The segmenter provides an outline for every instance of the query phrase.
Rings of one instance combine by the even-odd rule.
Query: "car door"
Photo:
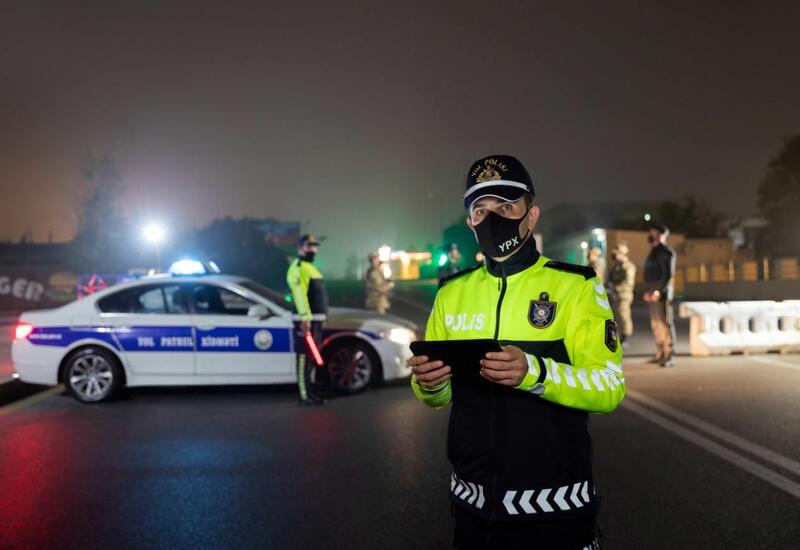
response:
[[[256,303],[235,289],[209,283],[192,284],[191,295],[197,342],[196,374],[200,377],[220,377],[219,381],[229,383],[259,381],[287,382],[294,379],[294,359],[291,321],[273,313],[264,318],[248,316],[248,310]]]
[[[176,283],[166,284],[161,283],[137,286],[125,289],[99,300],[97,305],[102,317],[120,345],[130,369],[137,375],[177,375],[194,376],[195,362],[194,328],[189,307],[188,290],[183,284]]]

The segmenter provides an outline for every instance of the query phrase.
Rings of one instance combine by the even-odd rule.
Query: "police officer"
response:
[[[608,275],[608,282],[621,326],[620,338],[621,344],[633,335],[633,324],[631,312],[631,307],[634,296],[634,290],[637,267],[629,258],[629,248],[625,242],[620,242],[612,252],[612,263]]]
[[[476,161],[469,169],[464,197],[468,225],[486,256],[485,263],[453,275],[438,291],[426,328],[427,340],[496,339],[503,350],[485,355],[477,382],[454,366],[420,356],[410,358],[412,391],[426,405],[439,409],[452,402],[448,438],[448,457],[453,467],[449,489],[455,520],[454,546],[459,549],[514,548],[575,549],[598,548],[595,521],[598,501],[593,480],[588,415],[613,411],[625,394],[621,349],[606,292],[591,268],[552,261],[538,253],[532,233],[540,214],[529,173],[515,157],[494,155]]]
[[[674,278],[676,259],[676,253],[671,247],[667,246],[667,240],[670,232],[668,226],[661,224],[655,224],[649,229],[648,240],[651,246],[651,250],[645,262],[645,271],[644,275],[646,290],[643,296],[643,300],[648,303],[651,327],[656,343],[656,354],[648,361],[667,368],[674,366],[674,350],[675,332],[673,306]]]
[[[313,263],[319,244],[315,236],[311,234],[305,234],[299,239],[298,255],[291,263],[287,272],[287,281],[292,293],[295,317],[295,338],[297,355],[296,372],[301,405],[317,405],[324,404],[325,400],[315,394],[310,383],[311,368],[316,364],[305,335],[310,333],[317,346],[320,347],[322,327],[328,308],[328,299],[322,275]]]

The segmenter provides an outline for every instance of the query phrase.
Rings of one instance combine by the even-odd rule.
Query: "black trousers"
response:
[[[296,358],[296,369],[298,390],[301,400],[307,399],[310,395],[314,395],[315,393],[311,383],[311,375],[312,369],[317,368],[317,365],[311,351],[308,346],[305,337],[305,333],[301,327],[301,323],[295,321],[294,325]],[[322,321],[312,321],[310,331],[318,349],[321,349]]]
[[[498,522],[490,523],[454,506],[455,530],[453,547],[459,550],[527,550],[537,549],[548,550],[600,550],[599,539],[594,518],[547,522]]]

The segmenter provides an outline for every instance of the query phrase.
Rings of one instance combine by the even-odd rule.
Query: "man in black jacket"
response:
[[[666,244],[669,234],[669,230],[665,225],[657,224],[650,228],[648,238],[652,248],[646,260],[644,274],[646,290],[643,296],[643,300],[648,303],[651,327],[656,341],[656,354],[649,362],[658,364],[663,367],[674,367],[673,349],[675,338],[675,331],[673,309],[674,277],[676,261],[676,252]]]

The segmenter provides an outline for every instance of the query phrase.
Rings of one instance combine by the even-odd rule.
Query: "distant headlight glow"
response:
[[[387,335],[388,339],[398,344],[404,345],[408,345],[417,338],[414,332],[408,329],[404,328],[394,328],[389,330]]]

